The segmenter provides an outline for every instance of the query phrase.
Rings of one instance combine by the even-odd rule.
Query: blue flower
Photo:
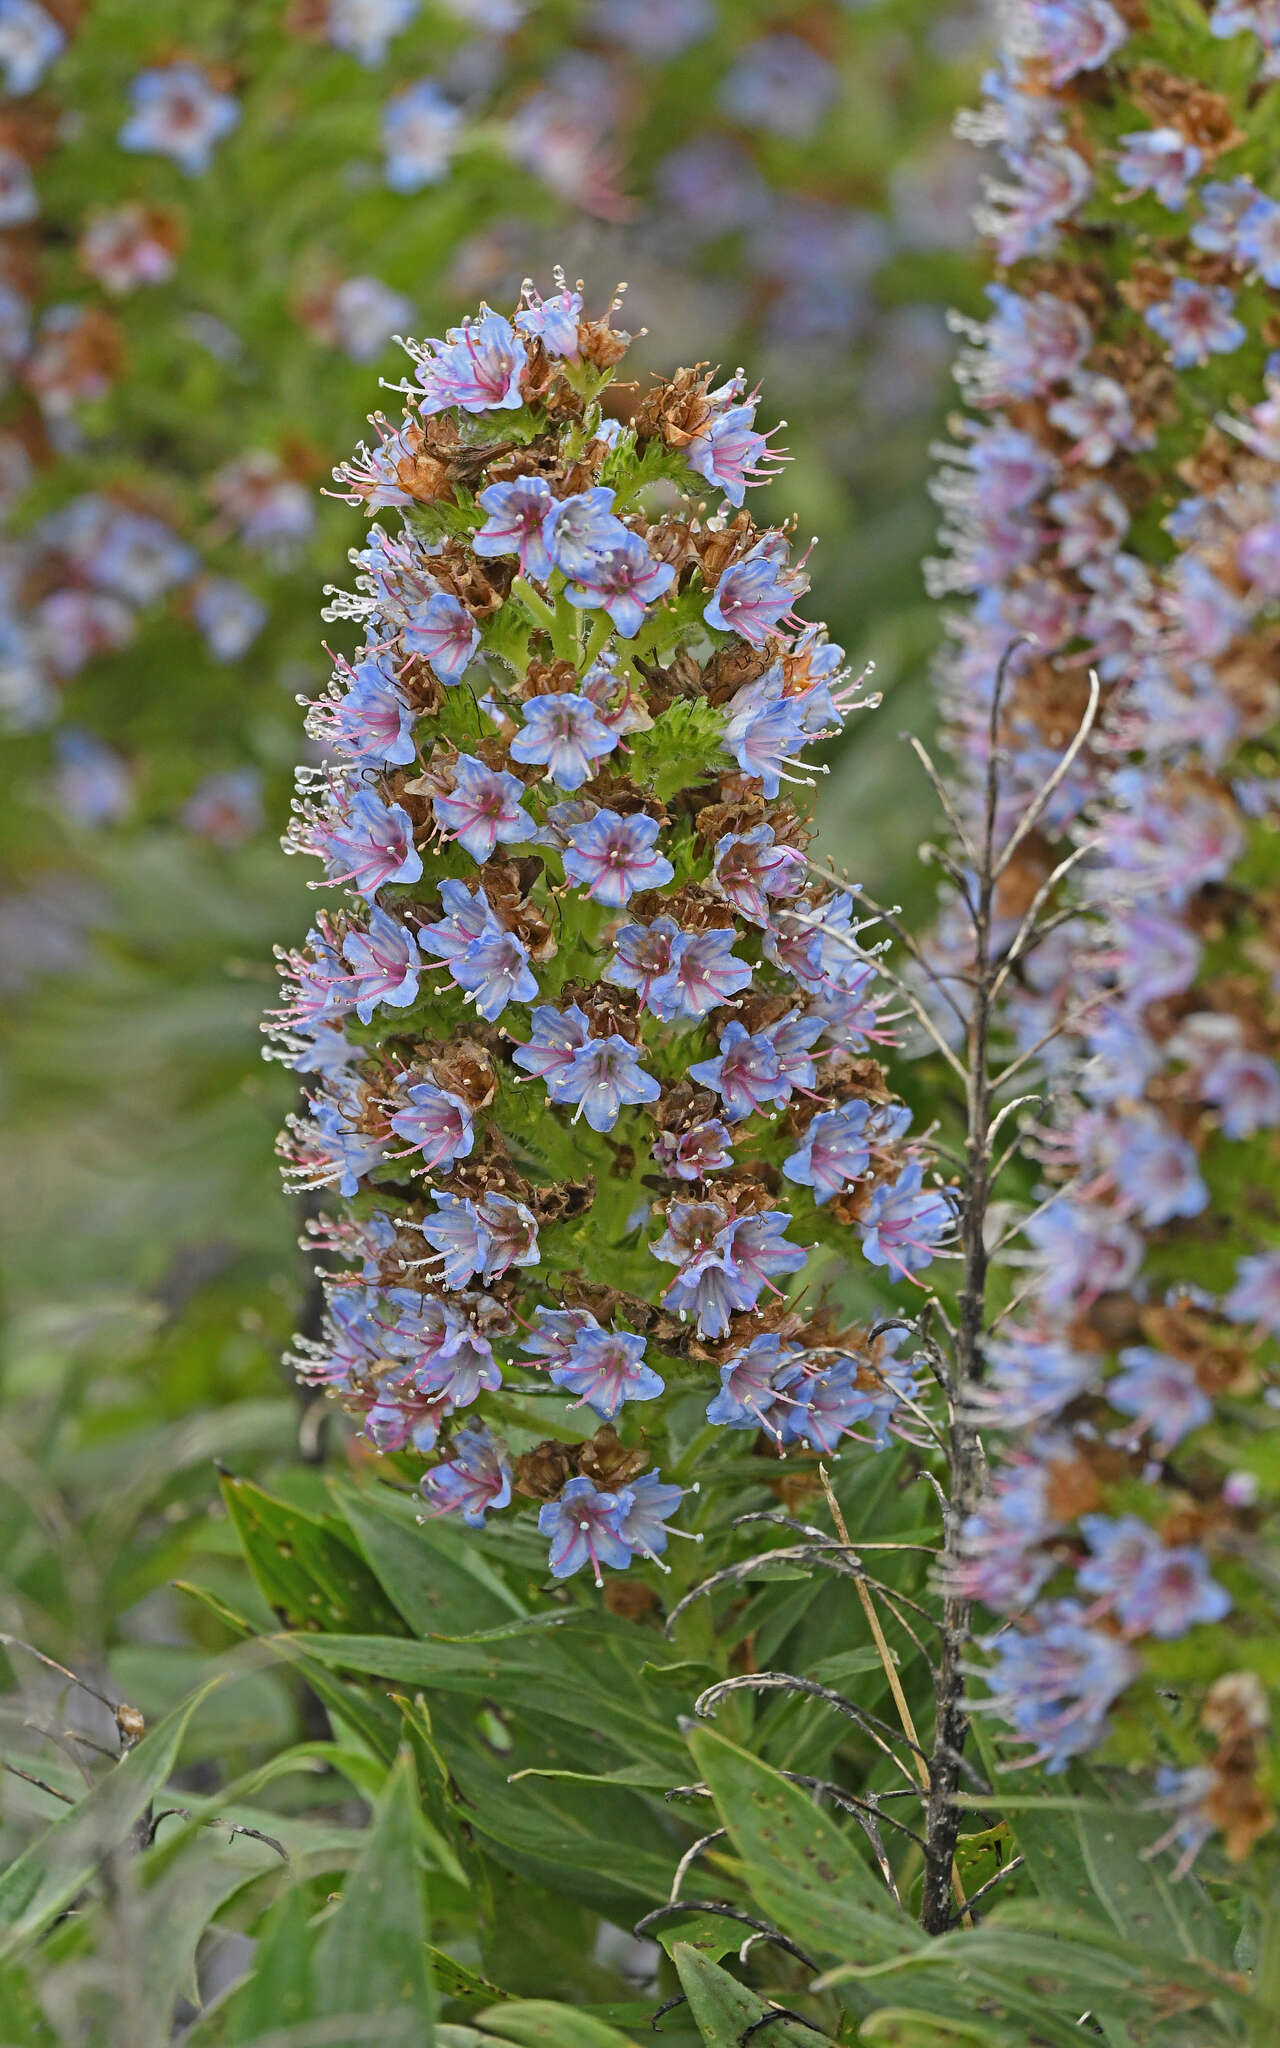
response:
[[[445,1287],[452,1290],[463,1288],[484,1268],[491,1249],[492,1240],[475,1204],[469,1199],[434,1190],[437,1213],[420,1222],[422,1234],[440,1256],[430,1264],[440,1267],[440,1277]]]
[[[558,1500],[542,1504],[537,1522],[541,1533],[551,1539],[549,1565],[553,1578],[568,1578],[590,1562],[596,1585],[602,1586],[601,1564],[620,1570],[629,1566],[633,1552],[621,1533],[621,1522],[634,1500],[629,1487],[616,1494],[597,1490],[588,1478],[579,1475],[568,1482]]]
[[[401,89],[384,107],[381,123],[387,185],[399,193],[415,193],[438,182],[446,175],[455,149],[463,117],[459,109],[447,99],[433,80],[425,77]]]
[[[887,1266],[895,1277],[906,1277],[931,1262],[941,1243],[954,1232],[954,1217],[950,1205],[940,1192],[922,1190],[923,1169],[919,1161],[911,1161],[892,1183],[881,1183],[875,1189],[859,1226],[864,1256],[874,1265]]]
[[[576,362],[580,359],[578,328],[583,306],[581,289],[569,289],[564,282],[562,273],[556,272],[559,288],[550,299],[544,301],[527,280],[523,288],[521,309],[515,315],[514,324],[521,333],[541,342],[548,355],[555,359]]]
[[[471,997],[480,1016],[492,1023],[511,1002],[530,1003],[539,994],[537,981],[529,966],[527,948],[515,934],[504,929],[490,916],[481,935],[450,963],[450,971],[456,983]]]
[[[449,687],[459,683],[480,641],[480,634],[472,616],[455,596],[445,592],[435,592],[420,615],[409,620],[403,631],[404,644],[409,651],[425,656],[441,682]]]
[[[37,0],[0,0],[0,62],[5,68],[5,90],[11,97],[23,96],[34,90],[50,65],[65,47],[66,37],[60,26]]]
[[[333,47],[355,58],[366,67],[373,68],[384,62],[390,40],[412,21],[418,10],[419,0],[329,0],[326,25],[327,38]]]
[[[719,1057],[694,1064],[689,1068],[690,1078],[715,1090],[723,1102],[726,1116],[730,1122],[741,1121],[766,1104],[785,1100],[791,1088],[782,1072],[776,1048],[764,1031],[753,1035],[734,1019],[721,1032]]]
[[[390,1119],[390,1128],[414,1150],[424,1153],[426,1172],[450,1166],[470,1154],[475,1139],[470,1110],[461,1099],[426,1082],[412,1084],[406,1092],[408,1106],[395,1112]]]
[[[699,1020],[749,986],[753,970],[732,953],[736,931],[714,928],[698,933],[680,933],[673,943],[669,967],[650,984],[645,999],[650,1010],[662,1021],[671,1021],[680,1017]]]
[[[592,569],[579,572],[565,592],[570,604],[581,609],[604,608],[621,638],[632,638],[640,631],[647,605],[663,595],[673,582],[676,573],[673,564],[653,560],[642,537],[623,528],[623,537]]]
[[[1236,250],[1239,258],[1256,269],[1265,283],[1274,289],[1280,287],[1280,205],[1273,199],[1258,194],[1239,223]]]
[[[1107,1713],[1115,1697],[1133,1680],[1138,1668],[1134,1654],[1109,1631],[1088,1626],[1078,1603],[1059,1600],[1040,1610],[1026,1633],[1009,1629],[983,1642],[993,1659],[984,1675],[991,1697],[975,1704],[1001,1713],[1034,1748],[1029,1762],[1043,1763],[1049,1773],[1061,1772],[1071,1757],[1096,1745],[1105,1730]]]
[[[362,784],[354,792],[334,822],[316,831],[317,850],[328,863],[330,883],[350,882],[370,903],[380,887],[392,883],[411,883],[422,877],[422,861],[414,845],[412,820],[400,804],[386,804],[377,791]]]
[[[472,943],[484,933],[491,919],[488,901],[481,890],[472,891],[461,880],[446,878],[438,885],[445,913],[439,920],[420,929],[417,940],[423,950],[449,963],[461,957]]]
[[[720,106],[735,120],[770,133],[800,141],[810,140],[837,95],[839,81],[833,66],[810,44],[793,33],[782,32],[766,35],[749,44],[734,61],[719,91]]]
[[[1135,132],[1121,137],[1116,169],[1120,182],[1136,193],[1151,192],[1165,207],[1176,210],[1184,205],[1191,185],[1202,167],[1203,153],[1175,128],[1163,127],[1152,130]]]
[[[578,1397],[578,1405],[587,1404],[604,1420],[611,1421],[625,1402],[654,1400],[664,1391],[665,1381],[644,1363],[645,1341],[641,1335],[600,1329],[585,1329],[578,1333],[566,1358],[549,1369],[553,1382]]]
[[[488,860],[498,844],[526,841],[534,835],[534,823],[520,805],[525,787],[516,776],[506,771],[492,769],[475,755],[461,754],[455,763],[453,791],[433,798],[436,817],[478,864]]]
[[[471,543],[477,555],[489,558],[517,554],[522,575],[546,581],[553,566],[544,537],[544,524],[555,504],[548,484],[541,477],[529,476],[488,486],[476,500],[489,517],[475,533]]]
[[[868,1127],[872,1106],[864,1100],[846,1102],[837,1110],[820,1112],[809,1125],[803,1146],[784,1161],[782,1171],[789,1180],[813,1189],[815,1203],[824,1204],[867,1171],[871,1157]]]
[[[360,662],[350,673],[351,680],[345,695],[338,700],[323,697],[313,709],[310,725],[329,746],[366,765],[406,765],[415,759],[414,719],[384,658],[373,657]]]
[[[736,1430],[763,1429],[781,1441],[781,1419],[786,1410],[777,1383],[780,1374],[803,1355],[797,1347],[787,1343],[775,1333],[766,1332],[752,1338],[745,1348],[736,1352],[720,1366],[721,1388],[705,1410],[708,1422]]]
[[[658,1472],[646,1471],[632,1481],[626,1491],[632,1497],[620,1523],[621,1536],[633,1553],[641,1554],[656,1563],[667,1547],[670,1533],[665,1524],[676,1511],[686,1489],[662,1481]]]
[[[1220,1620],[1231,1610],[1232,1602],[1226,1590],[1210,1577],[1203,1554],[1191,1546],[1155,1546],[1130,1583],[1117,1594],[1115,1613],[1129,1635],[1149,1634],[1165,1641],[1181,1636],[1192,1626]]]
[[[610,556],[633,536],[612,511],[616,493],[610,488],[596,487],[555,502],[543,521],[543,540],[552,562],[572,582],[587,584],[607,563]]]
[[[778,797],[782,782],[801,779],[792,771],[801,765],[796,757],[808,738],[802,701],[780,695],[780,675],[771,670],[758,682],[741,691],[730,701],[723,743],[744,774],[760,780],[764,796],[771,801]]]
[[[755,647],[763,646],[770,632],[790,615],[795,601],[808,587],[808,578],[802,568],[789,565],[787,537],[779,532],[766,532],[747,553],[722,573],[713,596],[703,609],[708,624],[739,636]]]
[[[370,1023],[374,1009],[384,1003],[393,1008],[407,1008],[417,997],[421,959],[412,931],[379,907],[372,907],[366,930],[352,929],[343,940],[343,955],[350,965],[355,981],[356,1012],[362,1024]]]
[[[576,1103],[592,1129],[600,1133],[612,1130],[623,1106],[656,1101],[661,1093],[658,1082],[640,1067],[640,1052],[625,1039],[615,1033],[605,1038],[591,1038],[549,1085],[555,1101]]]
[[[537,1005],[531,1012],[531,1037],[527,1042],[516,1045],[512,1055],[515,1063],[531,1075],[545,1077],[554,1100],[558,1080],[567,1073],[577,1053],[587,1044],[590,1034],[589,1019],[576,1004],[563,1012],[550,1005]]]
[[[1247,330],[1235,314],[1235,296],[1228,286],[1209,284],[1181,276],[1174,281],[1168,298],[1145,309],[1145,320],[1169,345],[1171,363],[1177,368],[1203,366],[1213,354],[1233,353],[1247,339]]]
[[[534,696],[524,705],[525,725],[509,744],[510,756],[523,763],[545,766],[557,787],[574,792],[595,773],[596,762],[618,746],[618,735],[600,720],[596,706],[588,698],[574,692]]]
[[[465,319],[459,328],[447,330],[445,341],[431,341],[421,355],[416,378],[423,392],[417,404],[424,417],[457,407],[470,414],[519,408],[524,403],[520,385],[527,362],[526,349],[509,321],[484,306],[478,318]]]
[[[118,134],[121,147],[134,152],[153,152],[168,156],[190,175],[202,174],[209,166],[215,145],[237,126],[241,113],[235,98],[217,89],[203,69],[193,63],[177,63],[144,70],[130,82],[132,112]]]
[[[1134,1434],[1149,1430],[1154,1447],[1166,1455],[1193,1429],[1203,1426],[1212,1416],[1212,1402],[1200,1386],[1192,1366],[1149,1347],[1132,1345],[1119,1352],[1121,1371],[1107,1382],[1104,1395],[1112,1407],[1133,1419]]]
[[[585,887],[593,900],[611,907],[622,907],[638,889],[658,888],[674,878],[674,869],[666,857],[654,850],[659,834],[659,824],[644,812],[623,816],[609,809],[601,809],[585,821],[571,827],[564,857],[565,874]]]

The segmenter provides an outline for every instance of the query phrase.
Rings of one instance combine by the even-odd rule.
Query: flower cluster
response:
[[[1004,1463],[968,1530],[963,1590],[1014,1624],[990,1640],[990,1698],[1051,1769],[1098,1741],[1129,1686],[1195,1678],[1187,1632],[1249,1609],[1258,1592],[1248,1572],[1271,1409],[1251,1399],[1275,1372],[1280,1282],[1274,1227],[1280,1118],[1280,934],[1274,860],[1280,696],[1280,366],[1267,356],[1280,310],[1274,151],[1275,11],[1218,4],[1199,30],[1104,0],[1021,0],[972,136],[999,145],[1004,169],[991,183],[983,223],[1004,269],[961,370],[972,413],[938,483],[950,556],[934,568],[935,589],[973,596],[955,627],[946,680],[956,750],[982,769],[996,675],[1013,648],[998,728],[1007,764],[1002,801],[1010,824],[1073,736],[1094,667],[1104,692],[1097,732],[1003,877],[999,911],[1008,943],[1068,843],[1081,847],[1069,911],[1012,976],[1005,1020],[1022,1049],[1039,1054],[1054,1105],[1045,1120],[1046,1202],[1029,1220],[1030,1269],[1021,1306],[993,1345],[980,1405],[984,1429],[1005,1431]],[[1252,1835],[1217,1812],[1234,1852]],[[1251,1834],[1268,1824],[1254,1790]],[[1247,1620],[1233,1648],[1249,1664]]]
[[[827,1292],[846,1257],[906,1291],[952,1235],[952,1211],[869,1049],[886,1036],[875,954],[861,943],[854,896],[819,877],[792,792],[814,785],[803,753],[862,701],[824,631],[793,616],[808,580],[784,529],[759,530],[740,500],[769,458],[752,393],[689,369],[641,394],[626,421],[599,403],[630,339],[559,279],[548,301],[528,289],[511,318],[486,308],[437,340],[412,344],[405,419],[335,474],[355,503],[400,509],[399,527],[372,526],[355,593],[336,596],[329,615],[359,623],[365,640],[308,715],[326,763],[302,771],[288,847],[317,859],[346,897],[284,961],[284,1001],[272,1020],[276,1054],[305,1077],[309,1103],[284,1132],[281,1152],[297,1187],[337,1190],[352,1206],[318,1238],[351,1264],[324,1276],[329,1308],[324,1339],[299,1343],[298,1371],[361,1415],[369,1443],[432,1458],[421,1489],[430,1510],[477,1522],[517,1497],[535,1501],[554,1576],[662,1556],[682,1492],[649,1464],[656,1402],[697,1397],[711,1424],[830,1454],[849,1436],[879,1444],[914,1411],[914,1360],[842,1321]]]

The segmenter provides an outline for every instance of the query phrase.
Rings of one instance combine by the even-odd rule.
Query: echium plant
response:
[[[335,474],[353,500],[396,521],[372,526],[353,595],[336,597],[327,616],[359,623],[365,640],[308,715],[325,764],[303,768],[289,846],[320,859],[338,898],[285,968],[276,1050],[307,1079],[308,1103],[281,1141],[296,1186],[340,1194],[347,1207],[312,1230],[318,1246],[351,1262],[324,1274],[325,1328],[298,1343],[298,1372],[346,1404],[375,1448],[421,1454],[424,1511],[479,1523],[498,1510],[537,1516],[555,1578],[662,1559],[683,1494],[655,1461],[666,1408],[693,1395],[709,1424],[831,1454],[848,1434],[878,1442],[915,1410],[916,1369],[900,1331],[846,1326],[827,1287],[850,1260],[892,1286],[910,1281],[952,1234],[952,1209],[870,1049],[886,1036],[886,991],[851,897],[814,869],[797,795],[814,786],[801,756],[862,701],[834,643],[794,613],[808,580],[784,527],[757,528],[743,499],[775,464],[741,373],[718,385],[699,367],[601,406],[630,339],[561,280],[546,302],[528,287],[511,319],[485,307],[441,340],[407,344],[415,368],[403,420]]]
[[[1045,1200],[1027,1225],[1028,1266],[990,1344],[974,1408],[996,1462],[989,1497],[964,1530],[952,1579],[1006,1623],[988,1639],[987,1700],[1052,1770],[1111,1735],[1113,1750],[1157,1763],[1184,1858],[1216,1832],[1238,1859],[1270,1828],[1266,1502],[1275,1492],[1280,1086],[1280,911],[1276,859],[1280,614],[1280,206],[1276,151],[1280,15],[1267,4],[1025,0],[1010,9],[985,108],[964,125],[1002,153],[983,222],[1001,269],[960,371],[970,407],[939,483],[951,555],[935,568],[936,588],[974,596],[956,624],[947,677],[952,737],[978,796],[993,734],[1010,816],[1085,709],[1092,667],[1102,690],[1093,732],[1000,882],[995,943],[1004,956],[1002,1015],[1048,1103],[1040,1113]],[[1029,945],[1025,918],[1058,887],[1056,912]]]

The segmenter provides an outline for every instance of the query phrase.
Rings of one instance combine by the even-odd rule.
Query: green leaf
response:
[[[57,2039],[34,1994],[26,1971],[15,1966],[0,1967],[0,2039],[7,2048],[58,2048]]]
[[[882,2009],[863,2022],[858,2038],[860,2042],[874,2043],[876,2048],[987,2048],[992,2038],[989,2025],[942,2018],[916,2010],[895,2007]]]
[[[328,1525],[270,1496],[246,1480],[223,1477],[223,1497],[257,1583],[272,1609],[292,1628],[305,1631],[359,1629],[403,1636],[409,1631],[362,1557]]]
[[[472,1543],[459,1542],[458,1532],[441,1530],[433,1524],[415,1525],[412,1508],[373,1489],[334,1484],[330,1489],[371,1570],[416,1635],[475,1631],[492,1626],[522,1612],[519,1603]],[[367,1617],[358,1626],[366,1633]]]
[[[686,1947],[716,1963],[740,1948],[743,1930],[740,1922],[692,1910],[664,1920],[654,1927],[653,1934],[668,1955],[674,1958],[677,1948]]]
[[[768,2015],[770,2008],[760,1997],[689,1945],[678,1944],[673,1954],[681,1984],[702,2036],[704,2048],[738,2048],[745,2030]],[[772,2048],[817,2048],[831,2037],[785,2019],[769,2027],[760,2039],[772,2044]]]
[[[257,1945],[250,1974],[234,1997],[225,2048],[251,2048],[252,2043],[275,2028],[290,2028],[312,2017],[310,1916],[304,1891],[295,1885],[284,1894],[269,1916]]]
[[[547,2001],[514,2001],[477,2014],[477,2025],[487,2029],[486,2039],[515,2044],[517,2048],[633,2048],[633,2044],[613,2027],[579,2010]]]
[[[1191,1874],[1173,1884],[1161,1860],[1141,1853],[1166,1831],[1167,1823],[1161,1816],[1139,1815],[1117,1798],[1106,1815],[1082,1809],[1073,1818],[1093,1890],[1119,1934],[1131,1938],[1137,1947],[1171,1958],[1182,1956],[1229,1968],[1232,1960],[1232,1936],[1201,1884]]]
[[[427,1954],[428,1929],[417,1820],[417,1786],[410,1753],[401,1751],[375,1812],[368,1847],[345,1885],[337,1912],[324,1928],[316,1947],[313,1976],[316,2010],[326,2014],[345,2012],[378,2015],[384,2022],[382,2040],[432,2048],[434,2003]]]
[[[0,1956],[8,1955],[47,1926],[82,1890],[103,1858],[126,1840],[129,1831],[151,1803],[172,1771],[190,1717],[221,1679],[215,1679],[156,1726],[71,1809],[25,1850],[0,1877]]]

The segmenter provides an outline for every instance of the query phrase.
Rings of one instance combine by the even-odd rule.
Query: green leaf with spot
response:
[[[673,1953],[681,1984],[706,2048],[738,2048],[745,2030],[768,2015],[770,2005],[693,1947],[679,1943]],[[759,2038],[777,2048],[819,2048],[832,2037],[786,2019],[770,2025]]]
[[[248,1481],[224,1476],[222,1483],[223,1497],[257,1583],[270,1606],[291,1628],[309,1631],[355,1629],[404,1637],[408,1627],[361,1556],[330,1525],[279,1501]]]
[[[717,1811],[744,1866],[744,1878],[761,1912],[814,1957],[854,1957],[867,1962],[884,1959],[923,1943],[925,1936],[896,1907],[869,1863],[861,1836],[855,1841],[820,1809],[811,1795],[707,1726],[688,1730],[687,1739],[700,1773],[712,1792]]]

